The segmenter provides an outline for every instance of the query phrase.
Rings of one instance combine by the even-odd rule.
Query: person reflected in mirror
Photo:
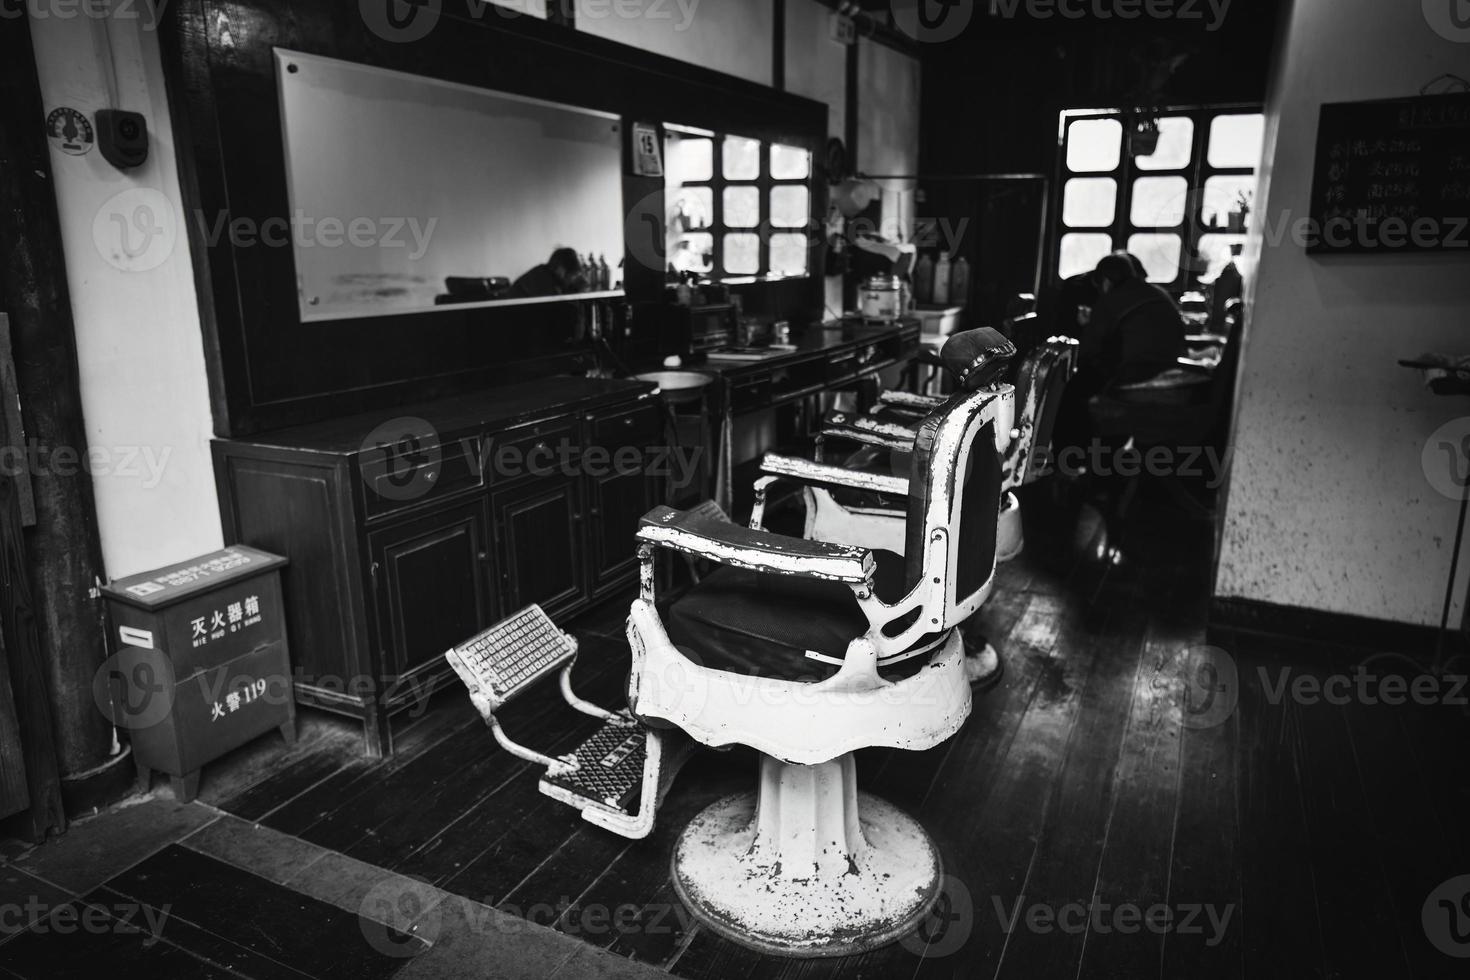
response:
[[[587,286],[582,264],[576,252],[570,248],[561,247],[555,250],[546,263],[534,267],[514,282],[508,295],[512,298],[525,298],[561,295],[585,291]]]

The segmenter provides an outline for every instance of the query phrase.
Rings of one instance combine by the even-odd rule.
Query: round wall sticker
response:
[[[78,110],[68,107],[54,109],[47,117],[47,130],[50,141],[58,149],[70,155],[83,155],[91,150],[95,141],[94,130],[86,115]]]

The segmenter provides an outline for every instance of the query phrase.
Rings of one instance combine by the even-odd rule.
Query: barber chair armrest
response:
[[[770,573],[842,582],[851,585],[871,585],[875,564],[871,551],[846,545],[804,540],[738,526],[690,511],[681,511],[661,505],[644,516],[637,536],[640,541],[709,559],[722,564]]]
[[[794,480],[805,484],[822,487],[864,491],[891,496],[906,497],[909,492],[909,480],[905,477],[845,468],[777,454],[767,454],[761,462],[762,471],[773,476]]]
[[[943,405],[947,399],[943,396],[923,395],[897,390],[891,390],[880,393],[879,400],[883,404],[899,408],[929,413]]]
[[[913,419],[911,425],[872,416],[846,412],[828,412],[823,419],[820,432],[823,438],[839,438],[896,452],[911,452],[919,419]]]
[[[1159,402],[1175,403],[1182,397],[1187,399],[1192,390],[1209,383],[1211,373],[1203,367],[1182,364],[1154,376],[1137,382],[1117,385],[1108,393],[1109,397],[1125,401],[1140,402]]]

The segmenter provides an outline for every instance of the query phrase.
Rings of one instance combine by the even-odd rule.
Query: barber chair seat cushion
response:
[[[670,639],[683,653],[703,667],[745,675],[815,683],[836,674],[838,666],[805,656],[808,649],[841,661],[851,641],[866,632],[869,626],[848,584],[764,573],[723,566],[674,603],[664,622]],[[874,584],[877,597],[891,604],[907,593],[904,558],[890,551],[874,551],[876,565]],[[882,671],[891,679],[915,673],[928,659],[917,655]]]

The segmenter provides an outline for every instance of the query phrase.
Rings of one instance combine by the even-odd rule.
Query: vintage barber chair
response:
[[[907,499],[903,539],[895,550],[784,537],[763,530],[759,503],[748,529],[707,514],[659,508],[644,518],[639,534],[643,592],[633,605],[627,627],[634,658],[629,687],[631,713],[653,729],[672,725],[706,746],[750,746],[761,754],[758,790],[720,800],[694,818],[677,842],[672,868],[676,890],[698,919],[723,936],[758,950],[797,956],[839,955],[883,945],[913,929],[937,897],[941,859],[924,830],[900,809],[856,789],[853,751],[876,745],[922,751],[953,735],[970,712],[959,624],[983,604],[992,587],[1001,478],[1000,451],[1014,405],[1011,387],[957,394],[922,421],[912,445],[911,477],[864,473],[797,459],[767,456],[763,467],[777,479],[795,479],[809,486],[868,489]],[[706,558],[723,566],[662,612],[656,604],[654,561],[659,548]]]
[[[1078,366],[1078,341],[1065,337],[1054,337],[1034,347],[1017,368],[1015,385],[1017,408],[1003,462],[1003,501],[999,527],[998,560],[1007,561],[1020,553],[1024,544],[1016,489],[1034,482],[1051,472],[1050,440],[1063,395]],[[944,399],[895,391],[882,393],[878,407],[866,414],[832,412],[824,419],[820,435],[819,458],[826,458],[828,440],[857,443],[863,448],[846,460],[846,465],[864,469],[887,467],[896,473],[905,471],[918,421]],[[868,541],[891,541],[898,532],[902,513],[889,501],[852,494],[834,493],[818,488],[808,492],[807,535],[823,540],[853,540],[855,534]],[[991,382],[999,372],[990,367],[1005,341],[995,331],[971,331],[977,342],[952,351],[946,344],[945,366],[968,380],[970,387]]]

